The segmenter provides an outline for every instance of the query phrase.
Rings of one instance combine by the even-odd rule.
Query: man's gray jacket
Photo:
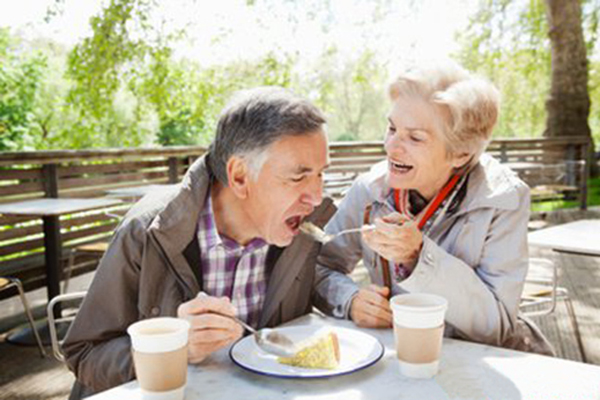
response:
[[[209,169],[206,156],[196,161],[186,175],[179,188],[145,197],[132,208],[119,226],[107,251],[101,261],[91,286],[63,345],[67,364],[78,378],[70,398],[78,398],[119,385],[135,378],[130,351],[130,340],[125,330],[131,323],[146,318],[162,316],[176,316],[178,305],[195,297],[203,287],[200,262],[200,250],[196,234],[199,215],[213,176]],[[320,246],[304,235],[298,235],[287,248],[270,247],[266,259],[268,282],[266,296],[260,320],[260,327],[277,325],[295,318],[311,311],[316,257]],[[320,226],[324,225],[334,212],[335,208],[330,199],[325,199],[308,219]]]

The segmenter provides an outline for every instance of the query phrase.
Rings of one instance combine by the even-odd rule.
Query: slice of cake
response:
[[[299,367],[317,369],[336,369],[339,363],[340,357],[339,341],[336,333],[329,331],[324,332],[319,332],[314,336],[299,344],[298,348],[300,349],[293,357],[279,357],[278,362],[289,365]]]

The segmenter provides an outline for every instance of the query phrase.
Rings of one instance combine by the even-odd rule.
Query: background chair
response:
[[[83,265],[93,265],[101,258],[108,248],[110,242],[104,239],[103,241],[93,242],[75,246],[70,251],[67,259],[67,263],[64,269],[64,278],[62,293],[68,293],[68,288],[70,280],[75,264],[76,257],[81,256],[90,256],[94,258],[94,260],[84,262],[83,264],[77,266],[80,267]],[[104,212],[105,215],[119,222],[123,219],[123,215],[113,212]]]
[[[91,243],[77,246],[72,248],[70,251],[66,266],[64,270],[64,280],[63,284],[62,293],[67,293],[70,280],[75,264],[75,260],[77,256],[87,255],[96,257],[96,261],[90,261],[94,263],[97,262],[97,259],[101,258],[107,249],[109,242],[94,242],[96,243]]]
[[[60,325],[60,329],[64,331],[68,328],[75,317],[79,307],[73,308],[63,309],[61,318],[55,318],[54,313],[54,306],[60,303],[67,303],[71,304],[77,300],[79,305],[83,300],[87,292],[85,291],[80,292],[76,292],[64,294],[56,296],[48,303],[47,308],[48,322],[53,355],[59,361],[64,362],[64,355],[61,348],[62,344],[62,340],[59,337],[58,331]]]
[[[587,362],[587,360],[578,324],[573,305],[566,288],[558,286],[558,269],[556,264],[549,259],[539,258],[530,258],[529,263],[529,269],[526,278],[520,306],[524,315],[534,317],[544,316],[551,314],[556,310],[557,301],[564,301],[571,323],[581,357],[583,362]]]
[[[23,286],[20,280],[16,278],[12,277],[0,277],[0,291],[8,289],[12,287],[16,287],[18,291],[21,300],[27,317],[39,348],[40,354],[43,359],[46,355],[46,353],[39,334],[36,328],[34,320],[27,300],[24,291]]]

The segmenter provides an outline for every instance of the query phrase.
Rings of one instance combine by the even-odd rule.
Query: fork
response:
[[[300,231],[310,236],[316,240],[324,244],[342,235],[359,232],[374,230],[376,226],[372,225],[366,225],[356,228],[352,228],[340,231],[334,234],[327,234],[320,228],[316,225],[310,222],[306,221],[299,226]]]

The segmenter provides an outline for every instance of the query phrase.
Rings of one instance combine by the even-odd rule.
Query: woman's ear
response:
[[[455,155],[452,164],[455,169],[459,169],[464,167],[471,161],[474,156],[472,154],[468,153],[460,153],[462,154]]]
[[[234,155],[228,161],[226,167],[229,187],[237,197],[243,199],[247,197],[248,193],[248,183],[250,178],[249,173],[249,168],[245,159]]]

